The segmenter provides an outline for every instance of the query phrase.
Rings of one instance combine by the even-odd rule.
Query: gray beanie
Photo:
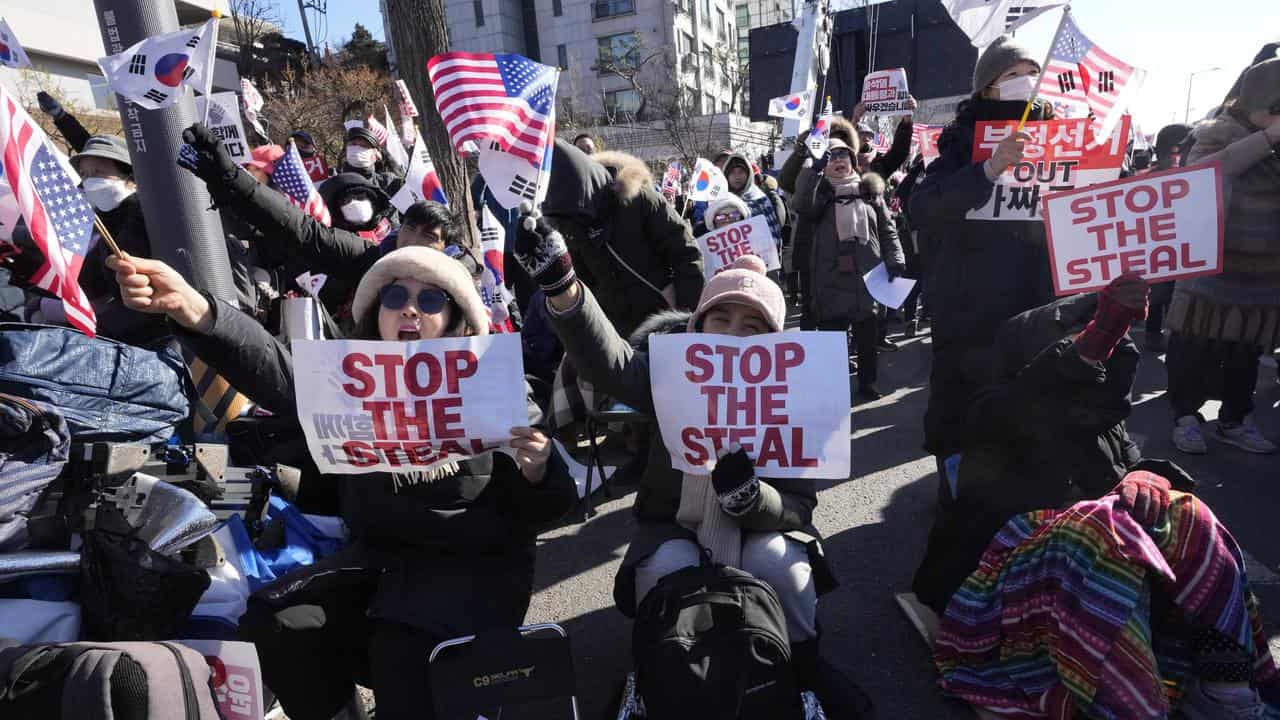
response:
[[[1237,105],[1244,111],[1267,110],[1280,101],[1280,58],[1275,58],[1257,64],[1249,68],[1242,77]]]
[[[1030,61],[1040,70],[1041,61],[1035,57],[1023,46],[1015,41],[1009,36],[1005,35],[998,38],[983,51],[976,64],[973,79],[973,94],[978,94],[1019,61]]]
[[[80,172],[79,165],[79,160],[84,157],[101,157],[121,163],[127,167],[132,173],[132,164],[128,149],[123,139],[116,136],[104,135],[94,135],[89,138],[81,151],[69,159],[76,172]]]

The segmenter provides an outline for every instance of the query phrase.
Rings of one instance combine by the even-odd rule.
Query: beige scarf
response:
[[[683,477],[680,503],[676,518],[679,525],[696,533],[699,545],[710,551],[714,562],[733,567],[741,568],[741,556],[742,530],[737,521],[722,510],[709,475],[694,475],[686,473]]]
[[[860,199],[859,180],[856,175],[851,175],[841,180],[827,178],[835,192],[834,206],[838,238],[842,242],[868,239],[868,220]]]

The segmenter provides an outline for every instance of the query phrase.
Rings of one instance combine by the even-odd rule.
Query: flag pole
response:
[[[124,259],[124,255],[110,233],[105,226],[96,212],[93,215],[94,225],[112,253],[120,259]]]
[[[211,97],[213,81],[213,66],[216,61],[216,52],[218,31],[223,13],[216,9],[211,10],[211,22],[213,22],[212,35],[210,42],[211,47],[210,60],[213,62],[208,63],[207,78],[206,84],[204,89],[205,109],[201,124],[207,127],[210,108],[212,101]]]
[[[1056,45],[1060,36],[1067,17],[1070,13],[1071,7],[1069,3],[1064,6],[1064,11],[1046,54],[1044,62],[1040,65],[1040,74],[1035,91],[1030,99],[1028,100],[1021,118],[1015,132],[1021,132],[1029,118],[1029,114],[1038,95],[1040,85],[1043,81],[1044,77],[1049,61],[1052,56],[1053,49]]]

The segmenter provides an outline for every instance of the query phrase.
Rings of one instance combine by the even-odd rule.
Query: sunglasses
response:
[[[830,152],[830,160],[840,159],[851,160],[853,155],[846,149],[837,149]]]
[[[741,221],[743,217],[741,213],[733,210],[732,212],[716,213],[714,217],[714,223],[737,222]]]
[[[440,313],[450,301],[449,297],[444,291],[437,289],[423,289],[417,295],[416,304],[419,311],[426,314],[435,314]],[[382,306],[390,310],[399,310],[405,307],[410,297],[410,291],[405,287],[398,284],[392,284],[383,288],[380,297]]]

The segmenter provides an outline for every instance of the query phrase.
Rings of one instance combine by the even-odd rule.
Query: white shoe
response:
[[[1238,704],[1226,704],[1209,697],[1203,690],[1201,685],[1197,681],[1188,691],[1182,702],[1181,711],[1186,720],[1280,720],[1280,710],[1263,702],[1256,691],[1251,691],[1252,698]]]
[[[1242,422],[1234,425],[1227,425],[1220,421],[1216,425],[1213,435],[1215,439],[1238,447],[1248,452],[1262,454],[1270,454],[1276,452],[1278,446],[1263,437],[1250,416],[1246,416]]]
[[[1172,440],[1175,447],[1183,453],[1194,454],[1206,454],[1208,450],[1201,431],[1201,423],[1198,417],[1194,415],[1187,415],[1177,419],[1172,434]]]

